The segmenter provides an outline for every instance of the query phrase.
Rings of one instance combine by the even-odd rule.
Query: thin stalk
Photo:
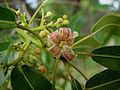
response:
[[[7,0],[5,0],[6,7],[9,8],[10,8],[8,3]]]
[[[56,73],[59,61],[58,58],[55,63],[53,75],[53,90],[55,89],[56,77]]]
[[[40,10],[45,4],[48,0],[44,0],[46,1],[42,1],[44,2],[41,4],[33,15],[30,21],[28,26],[30,26],[32,24],[33,20],[36,16]]]
[[[79,52],[81,51],[75,53],[78,55],[81,54],[83,55],[92,56],[92,54],[88,52]]]
[[[40,26],[44,26],[44,21],[45,23],[44,16],[44,10],[45,9],[41,8],[42,14],[42,18],[40,24]]]
[[[70,63],[67,64],[69,65],[79,72],[84,78],[86,81],[88,80],[86,76],[76,67]]]

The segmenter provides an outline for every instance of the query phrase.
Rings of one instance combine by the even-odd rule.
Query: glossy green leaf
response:
[[[0,52],[6,50],[10,44],[10,42],[0,42]]]
[[[10,30],[16,28],[15,20],[15,16],[12,12],[11,10],[10,12],[10,10],[6,8],[0,7],[0,13],[1,11],[0,16],[0,30]]]
[[[120,72],[116,71],[113,71],[108,69],[106,70],[105,70],[95,75],[87,81],[86,86],[86,90],[119,90],[120,88]]]
[[[117,32],[119,31],[120,33],[120,16],[118,15],[108,15],[106,16],[105,16],[98,21],[93,27],[92,29],[92,33],[96,32],[97,31],[98,31],[96,35],[95,33],[95,38],[100,41],[104,41],[104,39],[108,37],[111,31],[112,33],[110,34],[116,34],[116,31]],[[119,33],[117,33],[118,35],[119,34],[120,35]]]
[[[26,65],[25,65],[20,68],[15,67],[12,72],[11,75],[11,82],[13,90],[51,90],[52,89],[52,85],[40,72],[33,68]]]
[[[72,79],[71,84],[71,86],[72,90],[82,90],[81,84],[75,79]]]
[[[3,84],[6,79],[6,77],[4,75],[3,70],[0,65],[0,86]]]
[[[108,47],[104,47],[96,49],[92,51],[92,55],[91,55],[93,60],[98,63],[110,69],[120,71],[120,46],[106,46]]]

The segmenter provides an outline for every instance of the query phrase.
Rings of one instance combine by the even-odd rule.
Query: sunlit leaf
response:
[[[91,55],[93,60],[98,63],[110,69],[120,71],[120,46],[106,46],[108,47],[104,47],[96,49],[92,51],[92,55]]]
[[[120,33],[119,33],[117,32],[119,31],[120,32],[119,30],[120,30],[120,16],[118,15],[109,15],[105,16],[98,21],[93,27],[92,29],[92,33],[97,32],[95,31],[100,31],[98,32],[97,33],[95,36],[96,39],[100,41],[104,41],[104,39],[108,37],[109,34],[116,34],[116,31],[118,35],[119,34],[120,35]],[[113,33],[110,33],[111,32]]]
[[[11,82],[13,90],[51,90],[52,89],[52,85],[40,72],[33,68],[26,65],[25,65],[20,68],[15,67],[12,72],[11,75]]]
[[[86,90],[119,90],[120,88],[120,72],[116,71],[112,71],[107,69],[108,70],[105,70],[95,75],[87,81],[86,86]]]

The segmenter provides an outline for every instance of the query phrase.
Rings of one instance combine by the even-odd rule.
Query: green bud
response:
[[[16,11],[16,15],[20,16],[20,9],[19,9]]]
[[[50,11],[49,10],[45,16],[45,18],[52,16],[52,12]]]
[[[62,18],[58,18],[57,21],[59,23],[63,21],[63,19]]]
[[[63,19],[65,20],[69,18],[68,17],[67,15],[63,15]]]
[[[47,27],[49,27],[53,25],[53,22],[51,22],[47,24]]]
[[[62,24],[64,25],[68,25],[69,24],[69,20],[64,20]]]
[[[41,31],[39,34],[41,37],[45,37],[50,33],[46,30]]]

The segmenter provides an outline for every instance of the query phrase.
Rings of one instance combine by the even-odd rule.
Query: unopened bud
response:
[[[69,18],[68,17],[67,15],[63,15],[63,19],[65,20]]]
[[[46,18],[52,16],[52,12],[51,11],[47,12],[47,14],[45,16]]]
[[[34,51],[36,54],[40,54],[41,51],[40,48],[35,48],[35,51]]]
[[[39,34],[41,37],[45,37],[50,33],[46,30],[41,31]]]
[[[48,69],[43,65],[40,65],[38,68],[39,71],[43,73],[47,73]]]
[[[20,9],[19,9],[16,11],[16,15],[20,16]]]
[[[57,21],[59,23],[63,21],[63,19],[62,18],[58,18]]]
[[[51,22],[47,24],[47,27],[49,27],[53,25],[53,22]]]
[[[62,24],[64,25],[68,25],[69,24],[69,20],[64,20]]]

